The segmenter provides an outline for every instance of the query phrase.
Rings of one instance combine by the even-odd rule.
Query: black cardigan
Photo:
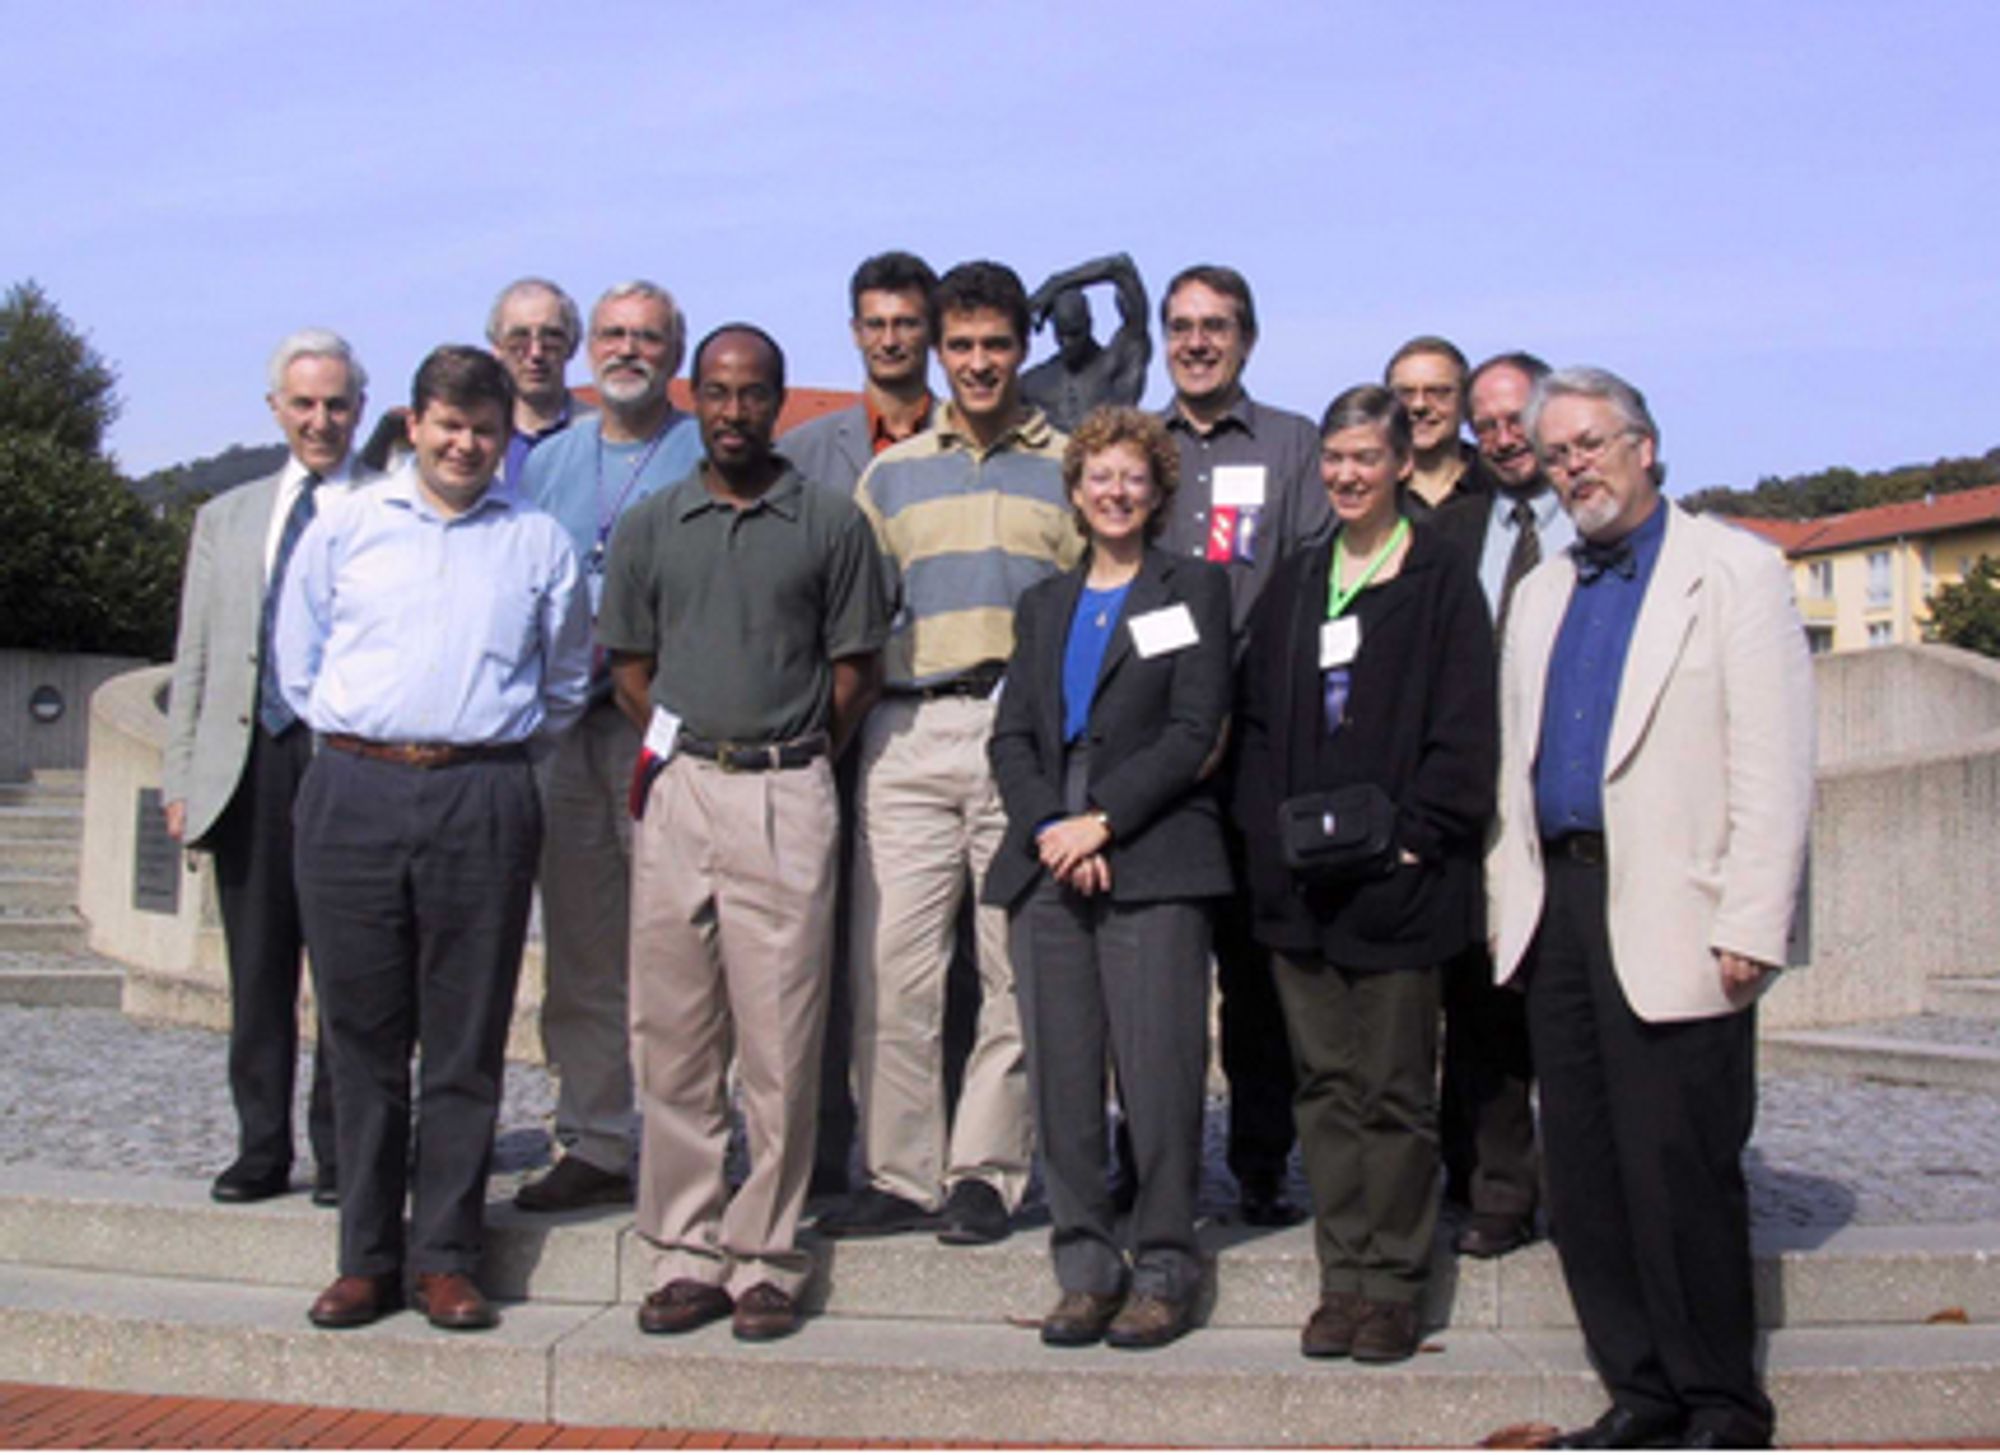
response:
[[[1119,904],[1225,896],[1233,889],[1222,832],[1222,811],[1210,781],[1199,778],[1224,729],[1232,693],[1230,591],[1221,567],[1149,547],[1124,601],[1097,679],[1084,736],[1090,750],[1088,800],[1108,816],[1113,836],[1105,854],[1112,874],[1111,899]],[[1044,872],[1033,839],[1040,824],[1065,814],[1062,672],[1071,619],[1090,566],[1088,556],[1076,569],[1030,587],[1016,607],[1016,643],[989,746],[989,757],[1010,822],[983,887],[983,903],[1016,905]],[[1145,659],[1136,651],[1128,624],[1135,616],[1177,604],[1186,605],[1200,639],[1191,646]]]
[[[1479,859],[1494,804],[1498,735],[1492,626],[1474,567],[1428,525],[1416,524],[1400,574],[1359,594],[1348,610],[1363,624],[1344,720],[1331,742],[1324,738],[1319,646],[1332,550],[1309,545],[1283,562],[1252,617],[1238,716],[1241,757],[1233,806],[1246,838],[1255,934],[1268,947],[1363,971],[1437,966],[1475,939],[1481,922]],[[1396,803],[1398,843],[1421,861],[1365,882],[1305,885],[1283,865],[1278,838],[1279,805],[1291,796],[1360,783],[1374,783]]]

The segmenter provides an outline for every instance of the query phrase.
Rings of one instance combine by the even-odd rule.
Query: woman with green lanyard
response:
[[[1437,1212],[1436,1050],[1442,964],[1481,933],[1479,857],[1493,802],[1497,732],[1491,623],[1473,565],[1425,524],[1412,524],[1400,506],[1412,466],[1411,426],[1404,408],[1386,388],[1359,385],[1335,398],[1322,420],[1321,472],[1337,524],[1331,543],[1309,544],[1280,565],[1251,619],[1239,722],[1243,738],[1234,807],[1246,834],[1256,934],[1271,949],[1296,1071],[1295,1115],[1313,1203],[1322,1295],[1301,1336],[1305,1355],[1391,1362],[1416,1352]]]

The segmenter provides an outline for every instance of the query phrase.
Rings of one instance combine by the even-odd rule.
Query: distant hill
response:
[[[233,445],[221,453],[155,471],[131,483],[134,493],[149,506],[170,507],[189,501],[197,503],[243,483],[269,474],[281,467],[289,453],[283,443],[258,446]]]
[[[1766,477],[1749,491],[1717,486],[1688,494],[1679,502],[1691,511],[1750,518],[1800,520],[1920,499],[1928,495],[1946,495],[2000,481],[2000,446],[1981,456],[1946,458],[1927,464],[1910,464],[1883,471],[1859,472],[1841,466],[1793,477]]]

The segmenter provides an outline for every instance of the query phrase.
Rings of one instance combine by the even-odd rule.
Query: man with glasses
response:
[[[495,299],[487,323],[487,338],[514,383],[515,393],[511,434],[500,479],[518,482],[525,457],[536,444],[566,428],[586,408],[566,386],[566,367],[581,342],[582,330],[577,304],[557,285],[540,277],[524,277],[507,286]]]
[[[541,1026],[546,1056],[559,1081],[554,1130],[562,1158],[549,1174],[520,1188],[515,1204],[534,1213],[629,1203],[633,1095],[627,1036],[627,975],[631,822],[625,806],[640,733],[612,701],[610,678],[600,654],[593,668],[590,705],[541,768],[546,828],[541,868],[545,979]],[[606,290],[591,312],[587,354],[600,396],[600,411],[535,447],[523,466],[522,485],[529,497],[564,524],[582,557],[593,617],[601,600],[610,540],[620,517],[637,503],[686,477],[701,455],[695,419],[672,406],[666,390],[684,355],[685,319],[670,293],[652,282],[633,281]]]
[[[1183,269],[1170,283],[1160,310],[1168,368],[1176,393],[1161,414],[1179,449],[1180,488],[1171,496],[1160,547],[1220,563],[1229,577],[1239,656],[1248,617],[1263,586],[1283,557],[1331,527],[1330,506],[1318,475],[1319,435],[1311,420],[1251,399],[1241,380],[1258,335],[1253,297],[1246,280],[1233,268],[1204,264]],[[1221,1062],[1230,1087],[1227,1163],[1238,1184],[1241,1216],[1253,1226],[1279,1226],[1302,1216],[1282,1195],[1294,1132],[1291,1104],[1293,1081],[1284,1019],[1273,982],[1269,955],[1253,938],[1247,894],[1218,903],[1214,942],[1220,997]],[[1244,847],[1231,822],[1226,830],[1240,883]]]
[[[1785,561],[1767,542],[1666,502],[1656,426],[1639,391],[1607,371],[1574,367],[1543,378],[1527,406],[1527,430],[1580,539],[1526,578],[1509,607],[1502,670],[1499,814],[1485,872],[1496,977],[1525,987],[1555,1241],[1590,1356],[1613,1401],[1599,1421],[1556,1439],[1565,1448],[1756,1448],[1771,1443],[1775,1414],[1757,1378],[1748,1195],[1741,1161],[1755,1111],[1755,1002],[1783,965],[1805,854],[1813,786],[1813,695],[1808,652]]]
[[[1384,382],[1404,405],[1411,418],[1414,468],[1405,493],[1404,510],[1414,519],[1425,519],[1452,497],[1483,492],[1487,488],[1475,467],[1475,453],[1460,436],[1465,414],[1466,357],[1454,344],[1440,336],[1422,335],[1405,342],[1392,356],[1384,370]]]

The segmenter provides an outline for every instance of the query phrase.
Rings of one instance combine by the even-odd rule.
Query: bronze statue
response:
[[[1057,428],[1069,432],[1095,406],[1105,403],[1136,405],[1142,395],[1152,350],[1148,327],[1148,300],[1144,285],[1129,255],[1120,252],[1058,272],[1049,277],[1029,299],[1031,322],[1037,332],[1052,320],[1058,349],[1056,356],[1024,372],[1019,382],[1023,398],[1042,409]],[[1091,312],[1084,288],[1101,283],[1113,284],[1121,324],[1107,347],[1093,338]]]

